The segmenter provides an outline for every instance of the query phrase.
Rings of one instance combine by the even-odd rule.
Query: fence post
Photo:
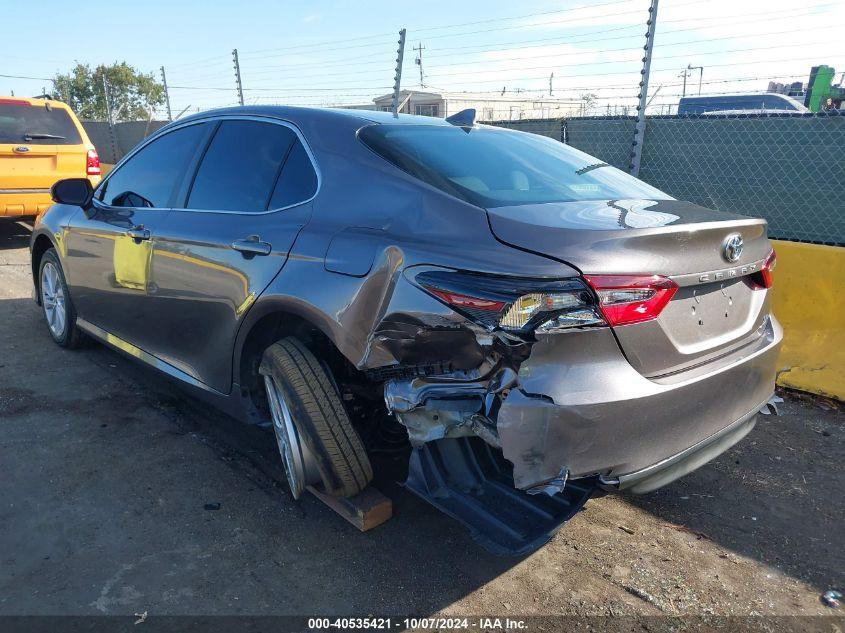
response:
[[[105,74],[103,74],[103,89],[107,120],[112,158],[112,162],[115,163],[119,161],[117,144],[114,127],[114,122],[112,112],[107,78]]]
[[[397,53],[396,67],[392,105],[393,116],[398,118],[398,110],[400,91],[403,60],[405,43],[406,29],[402,28],[399,33],[399,37]]]
[[[239,102],[240,106],[244,106],[244,101],[243,90],[240,71],[238,53],[237,49],[233,49],[232,53],[234,65],[236,84]]]
[[[168,117],[168,121],[172,121],[172,114],[170,101],[169,97],[169,93],[164,66],[161,66],[160,68],[166,103]]]
[[[631,161],[629,167],[630,173],[637,178],[640,169],[646,124],[645,117],[650,70],[657,16],[658,0],[652,0],[649,9],[649,17],[647,22],[646,43],[644,48],[643,67],[641,71],[640,91],[638,96],[639,102],[637,109],[637,118],[631,154]]]

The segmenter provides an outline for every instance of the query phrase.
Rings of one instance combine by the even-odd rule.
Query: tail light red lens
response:
[[[432,294],[454,307],[467,309],[487,311],[497,313],[501,312],[507,304],[506,302],[487,299],[461,294],[430,287],[426,289]]]
[[[586,281],[599,297],[599,308],[606,321],[611,325],[624,325],[643,322],[657,318],[679,287],[670,278],[659,276],[597,275],[583,275]]]
[[[744,278],[744,280],[752,289],[761,290],[771,288],[773,284],[773,271],[776,266],[776,255],[773,249],[763,261],[758,271]]]
[[[597,325],[605,323],[595,310],[595,299],[581,278],[546,280],[497,276],[441,269],[418,272],[413,279],[422,289],[473,321],[491,330],[499,328],[526,335],[539,330],[552,331],[567,328]]]
[[[775,269],[777,260],[775,251],[773,249],[763,262],[761,267],[760,276],[762,284],[761,285],[765,288],[771,288],[773,284],[773,270]]]
[[[87,153],[86,160],[86,174],[90,176],[95,175],[101,175],[101,170],[100,159],[96,150],[91,148]]]

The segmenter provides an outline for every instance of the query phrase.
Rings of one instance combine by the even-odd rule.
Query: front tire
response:
[[[329,374],[302,342],[292,336],[271,345],[264,353],[260,368],[265,381],[265,387],[277,441],[288,481],[294,498],[298,498],[307,485],[313,485],[330,495],[341,497],[353,496],[363,490],[373,478],[372,467],[361,440],[351,423]]]
[[[81,334],[76,323],[76,313],[72,303],[62,267],[55,249],[51,248],[44,253],[39,265],[39,289],[41,306],[51,336],[58,345],[67,348],[76,348],[80,345]]]

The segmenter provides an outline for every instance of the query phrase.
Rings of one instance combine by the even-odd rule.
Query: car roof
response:
[[[728,93],[716,95],[698,95],[686,96],[681,98],[682,101],[715,100],[722,99],[727,99],[739,97],[750,97],[773,96],[794,101],[798,101],[794,97],[780,93],[762,91],[758,92],[736,93]]]
[[[352,121],[357,120],[363,125],[367,123],[442,126],[451,125],[442,118],[402,114],[395,118],[391,112],[338,108],[320,108],[289,106],[262,105],[264,106],[240,106],[210,110],[179,119],[182,122],[194,119],[200,119],[232,115],[252,115],[278,117],[295,123],[308,121],[314,123],[331,119]]]
[[[69,106],[63,102],[51,99],[22,97],[14,96],[0,96],[0,102],[11,104],[18,103],[23,104],[25,103],[31,106],[41,106],[48,104],[53,107],[70,110]]]

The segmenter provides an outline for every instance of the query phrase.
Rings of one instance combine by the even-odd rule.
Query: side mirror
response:
[[[70,178],[57,181],[51,188],[51,197],[56,203],[78,206],[86,209],[90,205],[93,198],[93,188],[89,180],[85,178]]]

